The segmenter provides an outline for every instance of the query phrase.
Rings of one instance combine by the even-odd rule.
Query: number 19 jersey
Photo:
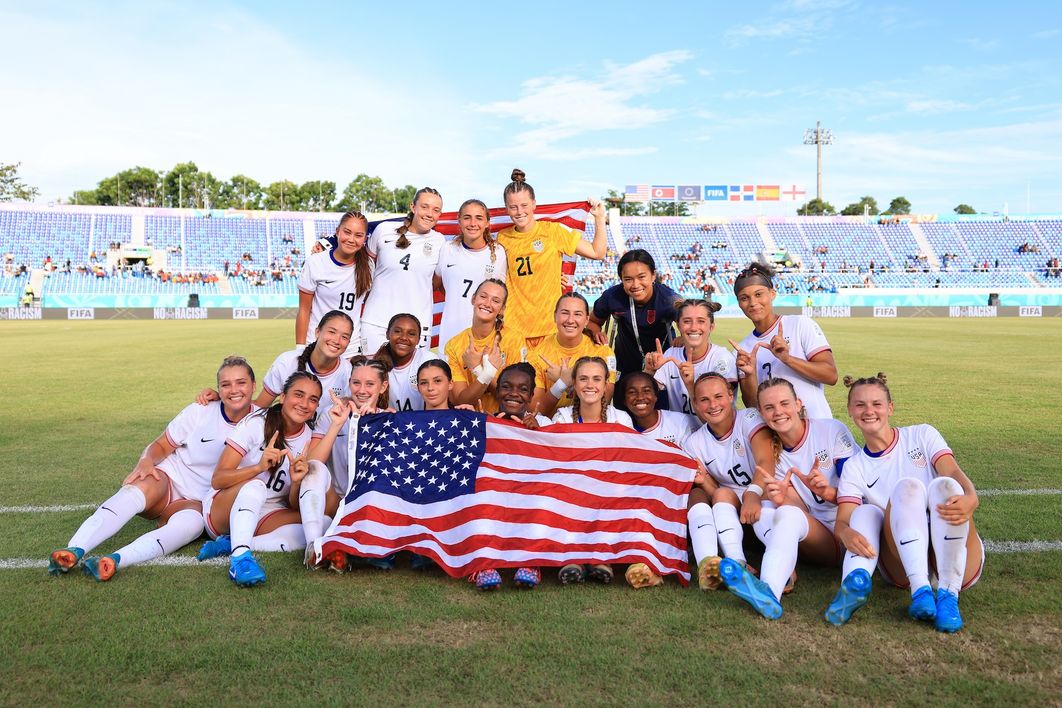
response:
[[[355,264],[343,264],[335,259],[333,250],[312,254],[307,258],[298,283],[299,291],[314,295],[308,324],[305,343],[308,344],[316,340],[316,330],[321,318],[331,310],[339,310],[349,314],[354,325],[347,354],[357,353],[350,348],[357,348],[360,338],[360,323],[362,306],[368,293],[356,294],[356,279]]]

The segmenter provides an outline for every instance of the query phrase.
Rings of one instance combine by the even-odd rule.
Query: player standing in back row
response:
[[[742,398],[746,407],[757,407],[757,388],[760,383],[773,378],[783,378],[791,382],[797,395],[804,404],[808,418],[833,418],[832,413],[824,393],[824,385],[836,385],[838,373],[830,345],[818,324],[804,315],[778,316],[772,308],[777,293],[772,278],[775,273],[767,266],[754,261],[739,274],[734,283],[734,291],[742,312],[753,322],[754,330],[742,340],[740,346],[729,340],[735,351]]]
[[[511,176],[512,180],[503,190],[503,200],[513,226],[500,232],[497,241],[505,248],[508,264],[507,285],[510,291],[506,314],[507,325],[524,335],[528,349],[537,346],[542,339],[555,331],[553,312],[549,308],[562,295],[561,276],[562,256],[575,254],[594,260],[601,260],[606,255],[607,241],[604,205],[599,201],[591,202],[590,214],[594,216],[595,232],[592,244],[583,240],[581,232],[569,229],[557,222],[536,221],[535,216],[536,205],[534,189],[524,181],[526,176],[522,170],[514,169]]]

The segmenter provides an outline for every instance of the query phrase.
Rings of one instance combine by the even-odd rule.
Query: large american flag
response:
[[[672,446],[613,424],[553,425],[533,432],[518,424],[469,411],[448,410],[378,414],[351,420],[350,488],[331,528],[315,545],[320,558],[336,550],[363,557],[383,557],[404,549],[431,557],[453,578],[490,568],[563,565],[569,563],[646,563],[661,575],[676,574],[685,585],[689,580],[686,529],[687,496],[697,464]]]

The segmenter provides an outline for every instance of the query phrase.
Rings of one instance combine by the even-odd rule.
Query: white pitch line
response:
[[[1062,489],[1042,488],[1037,489],[990,489],[978,490],[978,496],[1028,496],[1051,495],[1058,495],[1062,494]]]
[[[89,510],[97,508],[98,504],[75,504],[73,505],[37,506],[22,506],[0,507],[0,513],[54,513]]]
[[[140,564],[147,566],[186,567],[205,566],[216,566],[227,565],[228,558],[215,558],[200,562],[196,558],[189,556],[165,556]],[[48,564],[47,558],[10,558],[8,559],[0,559],[0,570],[38,569],[45,569]]]
[[[995,554],[1057,551],[1062,550],[1062,541],[1044,541],[1036,540],[1027,542],[1011,541],[998,541],[984,540],[986,553]]]

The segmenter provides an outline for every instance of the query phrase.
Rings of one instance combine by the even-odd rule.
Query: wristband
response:
[[[752,492],[758,496],[762,497],[764,490],[759,485],[755,484],[749,484],[746,488],[745,492]]]
[[[497,369],[487,361],[484,358],[484,363],[473,370],[473,373],[480,384],[488,385],[492,382],[497,371]]]
[[[562,379],[558,379],[550,388],[550,393],[559,400],[564,396],[567,391],[568,387]]]

